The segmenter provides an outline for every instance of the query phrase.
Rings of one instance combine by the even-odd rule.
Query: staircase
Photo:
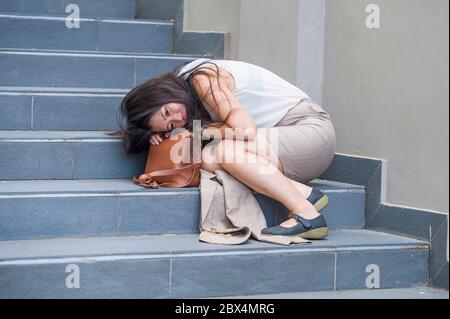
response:
[[[127,155],[122,152],[120,139],[105,135],[105,131],[117,129],[115,118],[119,102],[128,90],[146,79],[171,70],[179,63],[205,56],[173,54],[174,20],[135,20],[134,0],[67,1],[61,0],[2,0],[0,5],[0,298],[174,298],[209,297],[359,289],[377,286],[373,276],[379,275],[379,288],[403,288],[423,286],[428,283],[428,242],[364,229],[365,189],[361,186],[318,179],[310,184],[320,187],[330,198],[330,205],[323,211],[331,230],[328,238],[311,244],[287,247],[251,241],[239,246],[210,245],[198,241],[198,225],[200,202],[198,189],[149,190],[135,186],[129,178],[142,172],[147,154]],[[269,198],[256,194],[270,226],[280,223],[287,215],[286,208]],[[82,16],[80,29],[68,29],[65,25],[65,6],[69,3],[78,3]]]

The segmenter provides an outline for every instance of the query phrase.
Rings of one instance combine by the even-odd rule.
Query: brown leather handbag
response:
[[[167,138],[157,145],[151,145],[149,150],[145,169],[142,175],[133,177],[134,183],[140,186],[148,188],[173,188],[198,187],[200,183],[200,163],[194,163],[193,148],[193,141],[192,134],[179,135],[174,139]],[[179,143],[189,143],[189,160],[182,161],[176,164],[171,158],[171,149]]]

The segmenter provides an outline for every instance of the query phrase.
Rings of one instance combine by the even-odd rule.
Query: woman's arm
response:
[[[216,72],[208,68],[202,68],[201,70],[208,74],[201,73],[193,75],[193,87],[202,101],[209,105],[224,125],[218,128],[223,139],[254,140],[256,133],[256,125],[250,114],[246,111],[228,87],[225,78],[218,79]],[[214,133],[217,133],[217,128],[206,128],[204,131],[204,136],[209,136]]]

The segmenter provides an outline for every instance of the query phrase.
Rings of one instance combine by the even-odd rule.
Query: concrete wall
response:
[[[324,88],[324,104],[334,120],[338,140],[337,152],[342,153],[371,156],[388,160],[387,201],[390,203],[440,211],[449,213],[449,96],[448,63],[449,49],[448,36],[449,0],[379,0],[375,1],[355,0],[328,0],[327,7]],[[381,10],[381,29],[367,29],[365,23],[367,15],[365,8],[368,3],[377,3]]]
[[[185,0],[184,5],[184,31],[205,31],[230,32],[230,40],[228,56],[229,59],[235,59],[239,57],[239,41],[240,19],[240,4],[241,0]]]
[[[298,0],[242,0],[240,16],[241,24],[240,37],[239,58],[244,61],[251,62],[267,68],[294,84],[297,82],[297,43],[298,21]]]
[[[267,68],[281,76],[292,83],[296,84],[297,80],[298,1],[298,0],[202,0],[185,0],[184,31],[221,31],[230,32],[231,38],[229,59],[235,59],[257,64]]]
[[[326,0],[299,0],[298,17],[297,52],[297,85],[310,95],[314,100],[320,104],[322,103],[323,80],[324,70],[324,56],[325,34],[326,8]]]

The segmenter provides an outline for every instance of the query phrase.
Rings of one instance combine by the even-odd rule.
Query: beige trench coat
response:
[[[264,215],[256,199],[253,194],[252,190],[223,170],[217,170],[213,173],[201,169],[201,181],[200,186],[201,200],[200,234],[199,239],[202,241],[215,244],[241,244],[246,242],[251,236],[257,240],[267,242],[284,245],[288,245],[292,243],[309,243],[310,241],[298,237],[276,236],[260,234],[263,228],[267,227]]]

